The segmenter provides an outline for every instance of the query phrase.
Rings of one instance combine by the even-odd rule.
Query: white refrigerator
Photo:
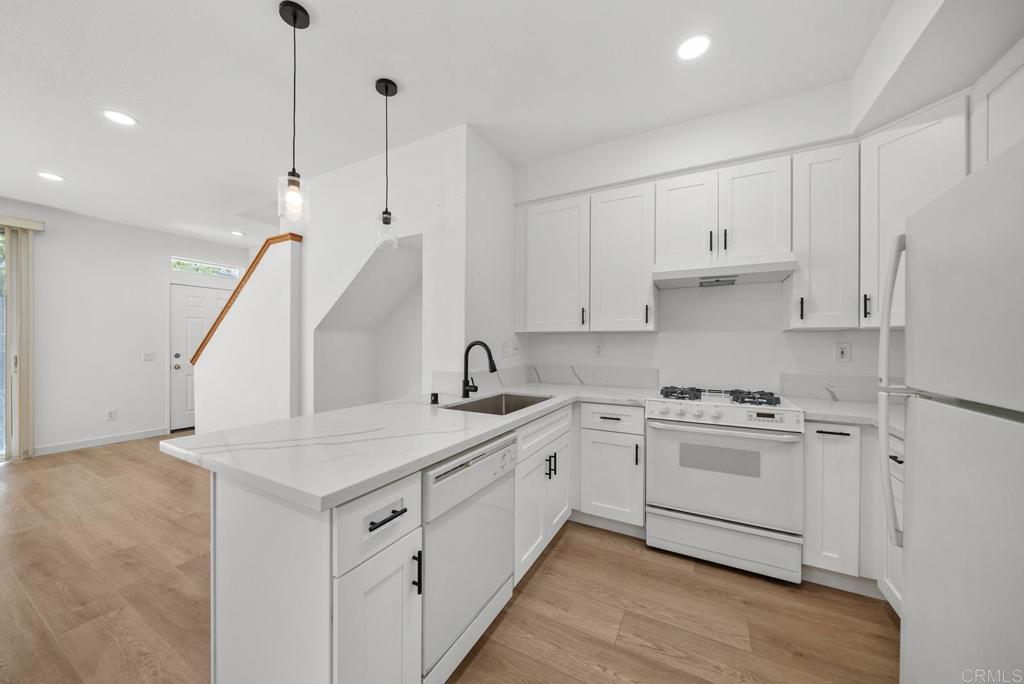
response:
[[[880,337],[880,387],[879,400],[882,481],[890,539],[903,546],[903,586],[901,637],[901,679],[902,683],[1024,682],[1024,142],[999,156],[913,216],[893,247],[883,299],[883,322]],[[897,530],[888,469],[888,403],[892,395],[907,395],[906,451],[902,530]],[[906,343],[906,388],[889,385],[889,315],[901,252],[905,259],[907,296]]]

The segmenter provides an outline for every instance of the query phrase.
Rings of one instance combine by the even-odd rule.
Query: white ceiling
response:
[[[406,143],[466,121],[475,125],[511,162],[518,163],[830,83],[853,74],[893,0],[442,0],[307,0],[313,26],[299,35],[299,95],[298,170],[308,178],[381,151],[383,102],[372,86],[378,75],[393,76],[402,91],[392,103],[392,144]],[[146,227],[182,232],[229,242],[228,229],[245,230],[247,245],[277,230],[252,220],[272,216],[276,178],[290,168],[290,30],[277,15],[277,0],[176,0],[170,3],[133,0],[0,0],[0,195]],[[699,31],[713,35],[712,49],[701,59],[681,63],[674,54],[681,39]],[[104,107],[125,111],[141,121],[135,129],[122,129],[101,117]],[[36,178],[38,169],[58,172],[68,179],[59,185]]]

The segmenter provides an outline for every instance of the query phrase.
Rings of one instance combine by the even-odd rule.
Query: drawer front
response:
[[[520,460],[527,458],[534,452],[556,438],[569,431],[572,425],[572,406],[567,406],[519,428],[516,432]]]
[[[339,577],[420,526],[421,522],[421,473],[415,473],[400,480],[333,509],[334,547],[333,576]]]
[[[644,410],[642,406],[622,406],[587,403],[582,403],[581,408],[581,426],[585,428],[639,435],[644,435]]]

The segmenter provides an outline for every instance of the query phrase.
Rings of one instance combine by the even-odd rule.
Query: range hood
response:
[[[781,282],[791,275],[798,265],[795,255],[790,253],[759,258],[754,258],[741,262],[677,268],[656,268],[652,274],[654,285],[660,289],[668,289],[692,287],[712,287],[752,283]]]

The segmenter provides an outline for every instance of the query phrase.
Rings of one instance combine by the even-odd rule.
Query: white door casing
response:
[[[175,430],[194,427],[195,421],[194,369],[191,358],[231,294],[231,290],[176,284],[172,284],[170,296],[170,429]]]

